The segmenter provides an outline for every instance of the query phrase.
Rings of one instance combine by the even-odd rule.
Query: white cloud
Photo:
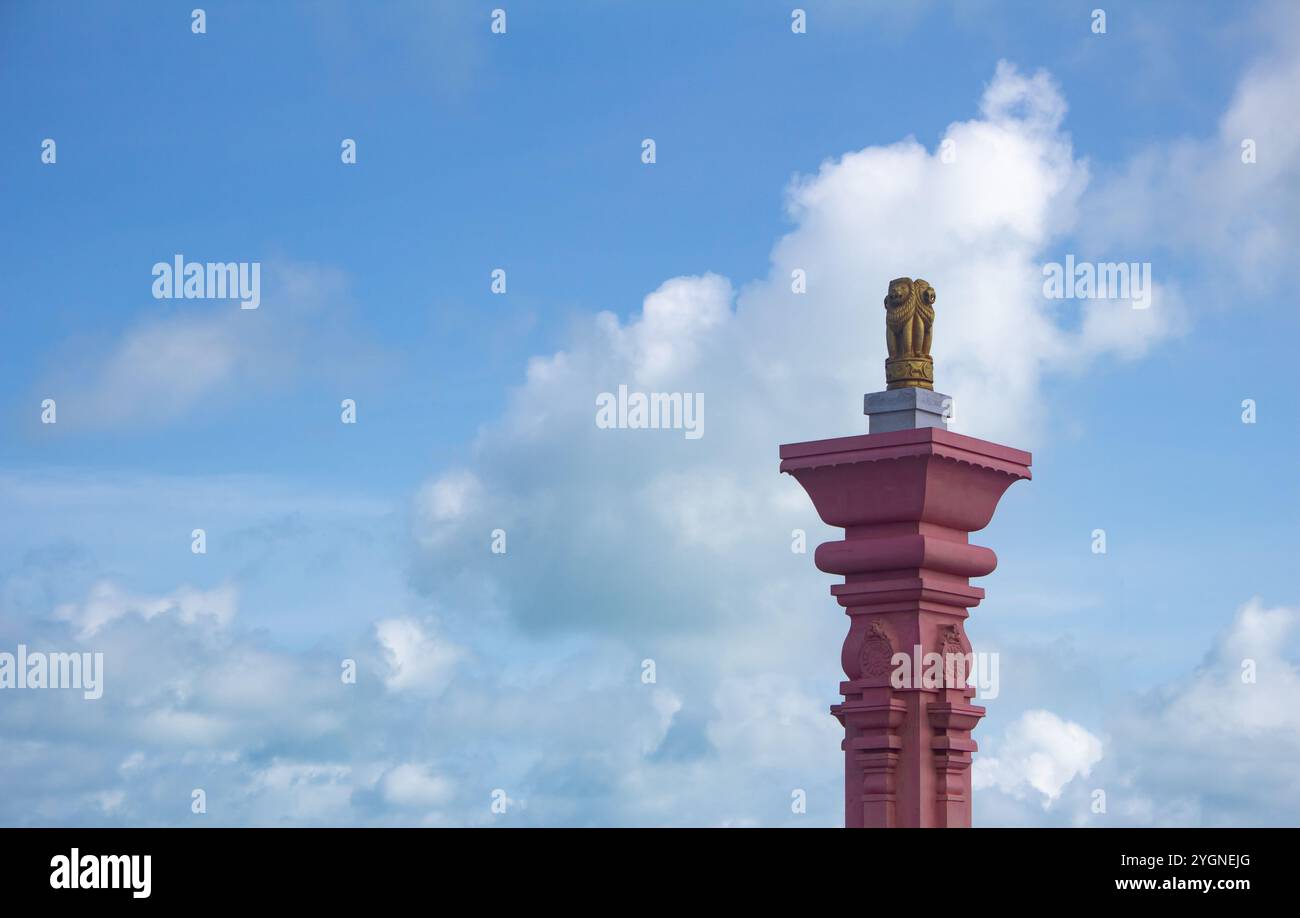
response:
[[[385,774],[381,782],[381,790],[386,801],[398,806],[421,808],[437,807],[446,803],[451,799],[453,791],[451,783],[443,776],[433,773],[427,765],[407,763],[397,766]]]
[[[1294,116],[1296,86],[1300,84],[1300,10],[1292,3],[1266,5],[1262,20],[1266,38],[1258,43],[1259,55],[1237,85],[1230,104],[1212,135],[1204,138],[1185,137],[1146,148],[1089,195],[1083,227],[1093,247],[1109,246],[1135,252],[1159,248],[1173,257],[1193,255],[1212,266],[1205,273],[1212,277],[1226,263],[1234,270],[1221,284],[1235,294],[1270,287],[1295,273],[1294,251],[1300,238],[1300,124]],[[1243,142],[1253,142],[1256,162],[1243,163]]]
[[[383,651],[387,667],[384,677],[385,685],[392,691],[420,690],[436,694],[442,690],[452,678],[456,664],[463,655],[462,649],[427,631],[424,625],[412,619],[385,619],[375,624],[376,639]]]
[[[228,317],[182,316],[148,322],[129,330],[115,350],[107,359],[95,384],[90,416],[102,424],[111,425],[137,416],[143,411],[154,412],[161,420],[169,420],[183,413],[214,388],[226,382],[244,365],[248,349]]]
[[[187,625],[206,623],[219,629],[229,624],[235,613],[238,596],[233,586],[226,585],[207,591],[184,586],[167,595],[154,597],[130,595],[111,581],[100,581],[93,586],[87,599],[79,604],[65,604],[54,611],[55,618],[71,622],[76,627],[78,637],[82,639],[92,636],[106,625],[122,617],[133,615],[149,620],[162,615],[172,616]]]
[[[1031,710],[999,734],[981,736],[973,772],[982,824],[1126,826],[1247,826],[1294,825],[1300,812],[1300,793],[1293,764],[1300,756],[1300,714],[1293,700],[1300,696],[1300,608],[1267,606],[1256,598],[1239,607],[1199,665],[1151,689],[1117,692],[1104,707],[1096,699],[1100,692],[1078,693],[1077,685],[1106,677],[1105,669],[1076,668],[1049,654],[1040,664],[1075,684],[1073,707],[1083,705],[1104,725],[1105,749],[1091,732],[1047,711]],[[1027,659],[1016,668],[1037,698],[1052,690],[1051,681],[1019,667],[1036,665]]]
[[[1046,710],[1030,710],[1013,723],[992,745],[993,753],[982,753],[976,756],[972,769],[972,785],[975,790],[994,788],[1022,799],[1031,794],[1041,795],[1042,807],[1046,809],[1061,796],[1062,788],[1078,776],[1087,777],[1103,755],[1103,742],[1080,725],[1063,719]]]
[[[462,470],[453,470],[436,479],[425,483],[416,495],[417,538],[427,547],[435,547],[456,531],[457,524],[476,513],[482,513],[485,508],[482,484],[473,473]]]
[[[711,273],[699,278],[673,278],[645,298],[640,320],[624,329],[611,313],[603,313],[596,319],[612,348],[629,367],[632,381],[639,385],[652,386],[675,373],[689,369],[694,365],[701,340],[730,317],[731,285],[726,279]]]
[[[951,164],[911,139],[849,153],[790,184],[787,209],[796,226],[772,250],[770,274],[735,293],[727,280],[712,274],[669,279],[646,297],[640,312],[623,321],[605,312],[578,328],[567,348],[530,362],[525,383],[512,394],[504,418],[480,433],[471,464],[441,473],[422,488],[415,501],[416,525],[427,559],[420,577],[448,606],[483,603],[483,593],[533,631],[584,627],[642,633],[683,627],[701,631],[774,589],[773,578],[795,576],[815,596],[815,570],[773,565],[792,528],[812,525],[807,503],[788,499],[790,484],[774,470],[780,442],[862,432],[861,393],[883,387],[883,297],[888,280],[901,274],[923,275],[939,289],[935,343],[937,387],[957,398],[959,431],[1028,447],[1041,433],[1041,381],[1049,372],[1076,372],[1102,356],[1135,357],[1176,328],[1177,298],[1157,298],[1149,310],[1134,310],[1128,302],[1068,303],[1043,299],[1041,264],[1060,255],[1053,247],[1076,223],[1078,204],[1090,176],[1063,129],[1066,102],[1047,74],[1025,75],[1003,62],[985,91],[979,117],[947,128],[957,156]],[[594,423],[595,397],[622,384],[654,391],[701,392],[705,397],[705,437],[687,442],[677,432],[599,429]],[[499,526],[509,531],[510,554],[503,558],[483,551],[487,534]],[[807,272],[808,293],[792,294],[789,279],[796,268]],[[471,579],[478,594],[457,593]]]
[[[106,814],[112,814],[120,810],[125,799],[125,792],[119,789],[91,794],[91,800]]]
[[[355,332],[341,333],[337,325],[346,310],[346,281],[340,272],[331,268],[281,262],[267,265],[261,307],[244,311],[235,300],[149,300],[155,305],[105,347],[94,341],[88,354],[64,355],[40,386],[41,398],[53,397],[58,405],[59,428],[73,430],[161,425],[176,421],[202,406],[211,414],[216,403],[239,391],[268,391],[273,386],[281,388],[301,376],[325,374],[343,353],[353,370],[373,360],[370,347]],[[150,289],[147,264],[141,290]]]
[[[1203,825],[1293,825],[1300,810],[1300,785],[1296,784],[1294,764],[1300,757],[1300,654],[1295,650],[1300,633],[1300,608],[1267,607],[1257,599],[1242,605],[1196,670],[1139,698],[1115,722],[1112,741],[1114,790],[1109,794],[1119,821],[1151,825],[1184,825],[1190,815]]]
[[[810,695],[790,678],[773,674],[759,678],[726,678],[721,681],[715,693],[715,707],[720,715],[708,725],[708,737],[726,760],[748,762],[753,768],[794,767],[811,774],[820,769],[832,769],[843,760],[839,747],[844,732],[823,701]]]
[[[192,710],[179,710],[168,708],[149,712],[141,716],[137,724],[137,736],[148,742],[162,744],[192,746],[217,746],[234,740],[238,735],[237,723],[230,718]]]
[[[261,824],[287,823],[292,825],[339,821],[347,817],[353,792],[354,773],[350,766],[336,763],[283,761],[279,760],[250,774],[245,792],[251,803],[261,811]]]

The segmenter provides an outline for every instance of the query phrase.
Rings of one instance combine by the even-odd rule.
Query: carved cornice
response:
[[[802,470],[870,462],[913,459],[933,457],[1008,475],[1016,480],[1032,478],[1030,453],[934,427],[929,427],[781,445],[780,450],[780,471],[792,473]]]

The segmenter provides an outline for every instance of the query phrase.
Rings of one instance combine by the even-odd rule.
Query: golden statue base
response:
[[[928,357],[909,357],[889,358],[885,362],[887,389],[914,388],[933,389],[933,359]]]

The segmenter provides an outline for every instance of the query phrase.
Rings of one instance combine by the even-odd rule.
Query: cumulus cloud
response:
[[[1292,763],[1300,756],[1300,717],[1293,700],[1300,696],[1300,654],[1295,649],[1300,631],[1300,610],[1251,599],[1233,613],[1199,665],[1150,689],[1118,692],[1107,705],[1088,705],[1089,718],[1104,729],[1104,743],[1090,728],[1042,710],[1030,710],[999,732],[981,737],[973,771],[977,810],[982,824],[1109,826],[1293,826],[1300,804]],[[1072,678],[1098,678],[1080,670]]]
[[[680,721],[682,698],[673,687],[643,683],[637,660],[611,644],[564,649],[556,655],[516,639],[525,654],[475,660],[443,637],[436,619],[382,618],[350,651],[357,664],[355,684],[340,679],[340,655],[316,648],[290,651],[270,645],[264,634],[241,627],[233,593],[222,616],[182,615],[174,595],[142,596],[113,583],[100,583],[85,601],[40,619],[5,621],[0,641],[11,647],[20,640],[35,648],[103,652],[105,661],[104,695],[92,703],[77,693],[23,690],[6,693],[0,724],[7,739],[0,761],[10,792],[0,804],[0,822],[7,824],[75,823],[93,825],[634,824],[650,817],[668,823],[690,822],[706,811],[716,771],[698,769],[707,747],[677,752],[653,775],[642,771]],[[204,789],[208,810],[200,816],[190,810],[193,789]],[[506,813],[490,809],[497,790],[506,792]],[[103,605],[112,596],[112,614],[86,616]],[[524,803],[536,790],[544,804],[531,810]],[[510,646],[510,636],[497,632],[498,649]]]
[[[861,393],[883,387],[883,290],[900,273],[922,274],[939,289],[935,352],[938,388],[956,397],[960,431],[1028,447],[1041,435],[1040,383],[1050,372],[1074,372],[1103,356],[1136,357],[1177,328],[1178,298],[1158,295],[1146,311],[1121,301],[1086,301],[1084,310],[1043,298],[1042,265],[1077,222],[1079,198],[1089,184],[1089,167],[1075,156],[1065,127],[1066,101],[1047,73],[1025,74],[1003,61],[985,89],[977,118],[953,123],[933,151],[910,138],[845,154],[790,183],[786,207],[795,227],[773,247],[770,274],[739,289],[717,274],[672,278],[647,295],[640,312],[625,320],[604,312],[579,327],[564,350],[531,361],[502,418],[479,435],[472,464],[447,470],[424,485],[416,498],[416,528],[427,554],[419,580],[443,599],[472,571],[477,595],[458,594],[449,602],[500,607],[531,631],[589,628],[639,633],[713,628],[772,589],[774,578],[815,574],[771,563],[793,527],[808,526],[808,511],[774,470],[777,443],[864,431]],[[622,385],[632,390],[704,394],[704,437],[688,441],[676,432],[597,428],[594,399]],[[487,534],[498,527],[509,532],[509,554],[502,559],[481,551]],[[791,292],[795,270],[807,276],[807,293]]]
[[[1259,289],[1293,277],[1296,261],[1290,256],[1300,239],[1300,139],[1300,126],[1293,114],[1295,86],[1300,85],[1300,8],[1280,2],[1266,7],[1261,19],[1268,38],[1258,44],[1259,55],[1241,79],[1214,132],[1204,137],[1182,137],[1152,146],[1119,167],[1088,198],[1083,226],[1090,247],[1117,246],[1128,251],[1159,250],[1171,257],[1193,255],[1208,261],[1210,278],[1226,264],[1233,270],[1223,285],[1237,289]]]
[[[972,767],[972,785],[975,790],[994,788],[1022,799],[1030,793],[1039,796],[1044,810],[1060,797],[1064,786],[1079,776],[1087,777],[1103,755],[1103,742],[1080,725],[1063,719],[1046,710],[1030,710],[1011,724],[990,751],[977,756]]]
[[[387,667],[384,677],[385,685],[392,691],[421,690],[436,694],[442,690],[451,678],[456,664],[463,652],[460,648],[430,633],[424,624],[411,619],[386,619],[375,625],[376,639],[383,651]]]
[[[1293,825],[1300,810],[1300,786],[1296,784],[1294,764],[1300,756],[1300,654],[1296,650],[1300,629],[1300,608],[1268,607],[1257,598],[1241,606],[1202,662],[1189,676],[1162,686],[1138,698],[1114,723],[1114,790],[1109,794],[1117,820],[1138,824],[1175,825],[1191,821],[1206,825]]]

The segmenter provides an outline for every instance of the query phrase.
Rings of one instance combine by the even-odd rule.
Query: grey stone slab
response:
[[[951,397],[928,389],[907,387],[898,389],[869,393],[864,396],[864,412],[869,418],[869,433],[874,433],[928,427],[947,429],[946,417],[950,413]]]

